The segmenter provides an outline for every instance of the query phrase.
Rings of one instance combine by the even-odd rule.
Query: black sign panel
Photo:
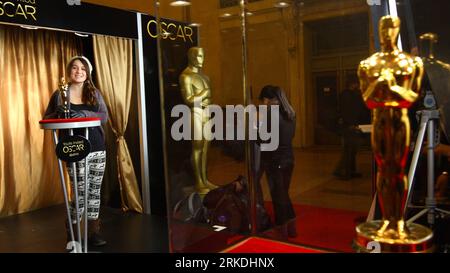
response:
[[[91,147],[89,140],[83,137],[75,135],[76,136],[65,136],[61,137],[57,145],[56,150],[56,154],[58,157],[60,159],[67,162],[75,162],[79,161],[83,159],[90,153]]]
[[[162,92],[164,96],[164,101],[166,132],[170,137],[170,128],[173,122],[172,118],[170,115],[172,107],[183,102],[178,84],[178,77],[186,66],[188,61],[187,56],[188,49],[197,45],[198,37],[198,29],[185,23],[170,20],[162,19],[159,24],[155,18],[151,16],[142,16],[143,43],[144,59],[144,73],[146,93],[146,114],[148,123],[147,138],[149,149],[149,160],[151,203],[153,213],[159,215],[166,215],[166,208],[163,206],[166,204],[164,182],[164,171],[163,156],[161,111],[158,68],[157,47],[158,28],[162,35],[161,40],[162,67],[163,71],[164,90]],[[169,161],[167,166],[172,172],[177,172],[180,168],[181,164],[185,159],[189,160],[190,152],[190,143],[176,142],[169,137],[166,144]],[[168,178],[170,182],[171,177]]]
[[[82,1],[68,0],[4,0],[0,2],[0,22],[51,28],[65,30],[98,34],[137,39],[136,13],[92,4],[84,3]]]

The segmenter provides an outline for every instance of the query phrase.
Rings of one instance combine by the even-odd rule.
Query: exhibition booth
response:
[[[101,197],[100,216],[110,252],[240,252],[320,253],[331,252],[442,252],[448,250],[448,219],[447,142],[447,95],[450,67],[449,33],[441,6],[450,7],[445,0],[430,4],[423,0],[380,1],[272,0],[238,1],[229,0],[149,1],[106,5],[101,1],[8,0],[0,3],[0,93],[0,229],[1,252],[46,252],[46,246],[22,248],[14,245],[11,230],[22,221],[35,224],[33,230],[46,229],[39,236],[50,238],[53,232],[66,241],[64,225],[79,194],[92,191],[72,186],[69,161],[55,153],[55,144],[64,140],[62,130],[85,127],[67,127],[95,121],[49,119],[44,117],[53,95],[73,92],[74,78],[66,72],[73,56],[85,56],[94,67],[87,69],[107,108],[108,121],[99,125],[105,137],[106,165],[98,193]],[[72,231],[72,242],[90,229],[85,220],[78,236]],[[120,240],[134,242],[142,248],[129,248]],[[52,245],[47,251],[59,249]]]

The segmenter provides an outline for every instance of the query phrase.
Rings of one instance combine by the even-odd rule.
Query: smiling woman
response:
[[[103,127],[98,126],[89,129],[88,135],[84,130],[76,129],[72,131],[74,135],[89,138],[91,145],[91,149],[87,156],[87,161],[82,160],[75,163],[69,164],[67,166],[73,192],[78,186],[79,194],[74,196],[78,199],[79,208],[71,201],[72,220],[74,225],[80,219],[84,210],[87,209],[88,226],[89,226],[88,243],[92,246],[102,246],[107,243],[99,236],[100,228],[99,220],[100,204],[101,186],[106,165],[106,145]],[[69,110],[71,118],[91,117],[100,118],[103,125],[105,124],[108,118],[107,109],[104,99],[100,92],[95,86],[92,81],[91,74],[93,69],[90,61],[85,56],[75,56],[70,59],[66,68],[66,75],[69,80],[68,91]],[[51,98],[46,111],[44,115],[44,119],[61,117],[61,103],[63,99],[60,96],[60,91],[56,90]],[[68,153],[75,157],[77,152],[81,152],[84,146],[72,145],[68,145],[63,152]],[[84,189],[84,183],[88,183],[89,193],[86,198]],[[65,137],[68,132],[60,132],[60,137]],[[88,200],[87,207],[83,204],[85,198]],[[89,172],[89,176],[84,176],[87,168]],[[68,232],[68,242],[71,240]],[[76,226],[72,228],[75,230]]]
[[[0,0],[0,16],[15,17],[22,17],[27,20],[32,18],[35,22],[37,20],[35,15],[36,13],[36,7],[32,6],[32,5],[18,3],[8,2],[1,2]],[[30,2],[30,4],[34,4],[34,1]]]

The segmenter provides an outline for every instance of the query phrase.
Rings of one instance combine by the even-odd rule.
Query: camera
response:
[[[426,109],[428,109],[432,110],[436,109],[436,100],[431,90],[427,89],[424,97],[423,104]]]

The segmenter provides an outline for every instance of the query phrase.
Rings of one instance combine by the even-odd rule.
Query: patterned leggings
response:
[[[91,152],[87,157],[89,168],[88,179],[89,183],[88,194],[88,220],[95,220],[99,218],[100,202],[100,194],[103,177],[106,164],[106,151]],[[84,211],[85,186],[85,159],[75,163],[77,166],[78,200],[79,204],[79,217],[81,218]],[[75,199],[74,188],[74,171],[71,164],[68,164],[68,169],[73,195],[72,195]],[[75,201],[73,200],[70,204],[72,221],[75,223],[76,216]]]

